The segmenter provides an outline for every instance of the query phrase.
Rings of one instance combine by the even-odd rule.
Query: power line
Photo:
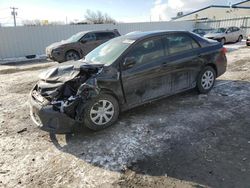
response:
[[[14,23],[15,28],[16,26],[16,21],[17,11],[15,11],[19,8],[14,7],[10,7],[11,10],[12,8],[11,14],[13,17]]]

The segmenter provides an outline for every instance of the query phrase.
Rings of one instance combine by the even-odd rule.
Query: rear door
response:
[[[95,48],[96,48],[97,44],[96,36],[95,33],[89,33],[85,34],[82,38],[81,40],[80,38],[80,44],[83,55],[86,55],[87,54]]]
[[[238,41],[239,37],[241,34],[240,29],[236,27],[233,27],[234,35],[234,42]]]
[[[136,62],[134,66],[130,68],[126,68],[122,70],[122,77],[123,87],[127,103],[131,106],[140,104],[151,99],[159,97],[164,95],[170,88],[170,78],[167,78],[165,72],[162,68],[162,65],[165,60],[165,55],[163,42],[161,37],[156,37],[144,40],[138,43],[132,48],[131,48],[129,52],[124,59],[129,58],[133,58]]]
[[[166,75],[171,75],[171,85],[170,94],[177,93],[187,89],[195,87],[196,83],[197,76],[201,69],[203,58],[202,60],[201,48],[199,44],[189,34],[183,33],[179,33],[177,34],[169,34],[164,37],[164,43],[166,46],[167,53],[168,55],[164,62],[162,66],[162,70],[164,71]]]
[[[229,27],[231,28],[228,28],[225,35],[226,35],[226,42],[234,42],[235,40],[235,35],[234,37],[235,31],[234,33],[233,27]]]

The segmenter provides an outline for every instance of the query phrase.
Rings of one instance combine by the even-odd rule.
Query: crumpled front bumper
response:
[[[54,61],[63,62],[65,60],[64,57],[64,53],[62,52],[52,52],[54,51],[50,49],[46,49],[46,56],[50,59]]]
[[[63,134],[72,132],[76,124],[75,120],[67,116],[66,114],[58,112],[54,110],[52,105],[48,105],[44,106],[38,102],[34,100],[32,96],[30,96],[30,112],[31,118],[36,125],[43,130],[52,133],[59,134]]]

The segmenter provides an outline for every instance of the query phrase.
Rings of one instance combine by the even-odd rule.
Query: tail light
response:
[[[225,54],[227,53],[227,48],[223,47],[221,50],[222,53]]]

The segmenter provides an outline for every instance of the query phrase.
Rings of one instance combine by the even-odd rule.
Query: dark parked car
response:
[[[47,57],[55,61],[62,62],[63,62],[71,60],[78,60],[82,58],[91,51],[98,46],[113,38],[120,36],[119,32],[116,30],[107,30],[103,31],[90,31],[80,32],[70,37],[69,39],[58,42],[52,44],[46,48],[46,53]]]
[[[71,131],[76,122],[83,124],[93,130],[100,130],[113,124],[117,119],[120,112],[154,100],[168,96],[191,89],[196,87],[200,93],[207,93],[214,87],[215,79],[226,71],[227,61],[225,54],[226,51],[220,43],[202,38],[197,35],[187,32],[175,31],[162,31],[160,32],[143,32],[119,37],[111,40],[91,51],[85,58],[75,63],[71,62],[67,62],[64,66],[59,66],[52,68],[40,75],[41,79],[32,90],[30,99],[31,107],[31,116],[34,122],[45,130],[53,132],[67,132]]]

